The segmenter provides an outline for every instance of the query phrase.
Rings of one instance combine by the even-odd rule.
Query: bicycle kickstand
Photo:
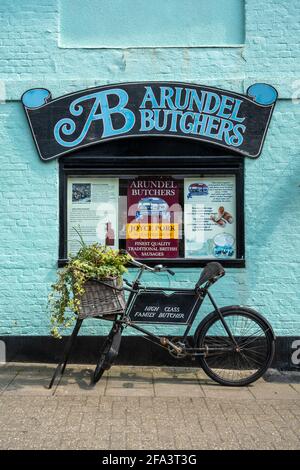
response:
[[[83,321],[82,319],[78,319],[76,323],[73,331],[70,337],[69,338],[63,355],[64,359],[60,361],[55,370],[51,380],[49,384],[48,389],[51,389],[56,378],[59,373],[60,373],[61,378],[63,376],[68,360],[74,345],[75,340],[77,336]]]

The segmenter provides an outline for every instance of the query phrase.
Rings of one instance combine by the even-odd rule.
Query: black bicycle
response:
[[[130,327],[142,333],[144,338],[153,342],[165,349],[174,357],[179,359],[189,357],[198,359],[200,365],[209,377],[222,385],[235,386],[248,385],[261,377],[271,364],[275,349],[275,335],[269,322],[260,314],[254,310],[243,306],[231,306],[218,308],[209,290],[210,286],[226,273],[220,263],[214,262],[208,263],[202,272],[199,280],[193,289],[145,287],[140,283],[142,275],[146,270],[155,273],[166,272],[174,276],[173,271],[161,265],[151,267],[132,259],[132,265],[139,268],[135,280],[131,283],[124,279],[126,285],[122,289],[129,291],[129,295],[124,313],[115,317],[111,330],[102,346],[99,359],[92,379],[93,383],[97,383],[105,371],[111,367],[119,351],[122,333],[126,328]],[[166,325],[181,325],[186,327],[181,337],[171,338],[156,335],[144,328],[145,324]],[[197,327],[193,336],[188,336],[197,314],[207,295],[215,310],[205,317]]]

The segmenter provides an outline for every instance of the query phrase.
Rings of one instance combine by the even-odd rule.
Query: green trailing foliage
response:
[[[79,312],[80,300],[85,291],[85,284],[88,280],[95,279],[102,280],[121,277],[123,273],[127,271],[126,266],[131,258],[129,254],[120,252],[119,250],[108,248],[97,243],[90,245],[86,245],[81,238],[81,247],[75,256],[70,256],[68,264],[63,268],[58,271],[58,279],[51,287],[52,289],[49,295],[49,306],[51,314],[51,334],[57,338],[61,338],[61,331],[71,326]]]

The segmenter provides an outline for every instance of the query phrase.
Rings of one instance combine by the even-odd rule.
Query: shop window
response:
[[[220,260],[227,265],[244,266],[243,193],[243,164],[227,164],[214,162],[213,168],[208,164],[191,169],[187,168],[173,169],[161,167],[155,170],[146,166],[138,168],[119,168],[114,164],[103,168],[94,162],[85,166],[84,159],[79,166],[67,159],[67,163],[61,163],[60,246],[60,265],[65,262],[68,254],[76,253],[80,245],[80,236],[88,243],[98,242],[109,247],[125,249],[136,258],[152,263],[162,262],[174,265],[203,265],[209,260]]]

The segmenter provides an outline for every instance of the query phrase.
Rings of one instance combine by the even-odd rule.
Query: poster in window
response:
[[[118,178],[91,178],[69,178],[68,183],[68,228],[67,232],[68,240],[68,253],[75,254],[80,247],[80,241],[78,231],[86,244],[97,242],[112,248],[118,248]]]
[[[210,176],[198,178],[186,178],[184,181],[184,216],[185,238],[185,258],[201,258],[232,259],[236,258],[236,201],[235,176],[231,175],[226,176]]]
[[[179,237],[180,223],[178,219],[179,209],[179,189],[177,181],[169,177],[139,177],[129,181],[127,192],[127,216],[126,239],[126,249],[133,256],[139,258],[174,258],[178,257],[179,247]]]

